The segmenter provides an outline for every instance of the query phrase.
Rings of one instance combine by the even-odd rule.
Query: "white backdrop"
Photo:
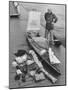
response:
[[[32,30],[30,31],[36,30],[40,30],[40,20],[41,12],[35,11],[30,11],[29,14],[28,23],[27,27],[27,31],[29,31]]]
[[[8,1],[10,0],[0,0],[0,90],[7,90],[8,88],[9,74],[8,70],[9,72],[8,68],[9,70],[9,47],[8,49],[9,45],[9,2]],[[25,1],[29,2],[27,1],[34,2],[51,3],[63,4],[67,4],[68,6],[68,0],[22,0]],[[37,90],[42,90],[40,89],[46,90],[44,89],[53,90],[62,89],[63,90],[67,90],[68,86],[60,86],[56,87],[50,87],[36,88],[28,88],[32,90],[34,89]],[[66,35],[68,33],[68,29],[67,31]],[[68,69],[68,65],[67,63],[67,67]],[[68,78],[67,81],[68,83]]]

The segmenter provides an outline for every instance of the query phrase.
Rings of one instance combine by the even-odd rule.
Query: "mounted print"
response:
[[[64,4],[41,3],[31,2],[12,1],[11,1],[9,3],[9,87],[10,89],[23,88],[37,87],[54,86],[62,86],[66,85],[66,5]]]

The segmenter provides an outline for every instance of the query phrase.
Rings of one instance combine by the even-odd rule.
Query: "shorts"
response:
[[[54,27],[53,24],[49,23],[46,23],[46,28],[48,31],[53,30]]]

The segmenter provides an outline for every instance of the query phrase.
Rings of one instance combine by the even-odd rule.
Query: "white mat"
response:
[[[36,30],[40,30],[40,20],[41,12],[35,11],[30,11],[29,14],[28,23],[27,27],[27,31],[30,31],[33,30],[31,31]]]

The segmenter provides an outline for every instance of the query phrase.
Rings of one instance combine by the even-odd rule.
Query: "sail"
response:
[[[40,30],[40,20],[41,12],[37,11],[30,11],[29,14],[28,20],[27,31]]]

